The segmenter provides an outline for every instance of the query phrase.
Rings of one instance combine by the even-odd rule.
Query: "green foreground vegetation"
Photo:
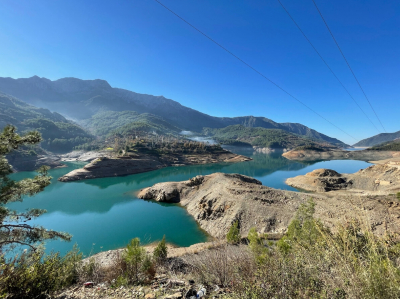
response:
[[[311,199],[300,207],[295,218],[289,226],[285,236],[275,243],[267,241],[266,235],[259,235],[253,228],[248,235],[249,246],[241,254],[246,258],[235,260],[224,269],[226,277],[224,282],[228,282],[233,292],[225,298],[383,298],[400,298],[400,245],[398,236],[388,235],[380,238],[373,234],[370,226],[356,219],[343,223],[334,233],[326,227],[317,219],[313,217],[315,205]],[[223,272],[215,267],[211,267],[200,274],[204,282],[210,285],[217,282],[222,277],[217,274]],[[252,252],[250,259],[246,254],[246,250]],[[242,250],[238,247],[236,255]]]

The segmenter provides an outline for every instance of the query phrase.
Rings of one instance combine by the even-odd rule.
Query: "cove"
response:
[[[8,208],[24,211],[29,208],[47,209],[47,213],[28,223],[69,233],[73,235],[72,242],[51,241],[46,243],[46,252],[59,251],[63,254],[72,249],[75,242],[85,256],[102,251],[124,247],[133,237],[139,237],[144,245],[161,239],[164,234],[168,242],[172,243],[178,246],[189,246],[196,243],[208,241],[208,237],[198,226],[194,219],[187,213],[185,209],[175,204],[166,204],[141,200],[136,197],[136,192],[143,188],[161,182],[186,180],[197,175],[207,175],[215,172],[238,173],[253,177],[261,181],[265,185],[273,188],[297,191],[284,183],[284,179],[306,173],[319,168],[329,168],[344,173],[353,173],[372,164],[362,161],[346,160],[324,161],[312,163],[303,163],[291,161],[282,157],[280,153],[264,154],[238,148],[229,148],[231,151],[251,157],[252,161],[230,164],[223,163],[215,164],[170,167],[150,172],[121,177],[95,179],[65,183],[57,181],[57,178],[76,168],[80,168],[85,164],[79,163],[65,163],[69,167],[50,170],[49,174],[53,177],[52,182],[44,191],[33,197],[26,197],[23,202],[9,203]],[[21,172],[10,175],[15,180],[34,176],[36,172]]]

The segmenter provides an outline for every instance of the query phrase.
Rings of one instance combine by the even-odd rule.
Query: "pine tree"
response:
[[[166,260],[168,253],[168,248],[167,248],[165,235],[164,235],[161,241],[158,243],[153,252],[153,255],[156,261],[162,261]]]
[[[241,239],[239,225],[238,221],[235,221],[231,226],[229,231],[227,235],[227,241],[232,244],[236,244],[240,243]]]
[[[38,226],[33,226],[29,224],[30,220],[39,216],[46,212],[45,210],[35,209],[31,209],[25,212],[19,213],[6,207],[9,202],[22,201],[24,196],[32,196],[44,190],[44,188],[50,184],[51,177],[47,176],[48,167],[42,166],[38,171],[38,175],[31,179],[26,179],[19,181],[12,180],[8,177],[12,172],[12,168],[4,156],[24,145],[33,144],[38,144],[41,140],[41,135],[37,132],[30,132],[23,136],[18,135],[14,126],[6,126],[0,136],[0,253],[10,246],[22,245],[26,245],[34,249],[37,242],[41,242],[48,239],[55,239],[70,240],[71,236],[65,233],[61,233]]]

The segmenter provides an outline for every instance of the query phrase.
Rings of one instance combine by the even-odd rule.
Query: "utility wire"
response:
[[[259,71],[237,56],[206,34],[187,21],[172,10],[166,6],[158,0],[153,0],[180,19],[188,25],[204,36],[229,54],[238,60],[258,74],[271,83],[295,100],[326,121],[336,128],[342,132],[355,140],[357,140],[357,139],[346,132],[342,129],[337,126],[333,123],[317,112],[297,98],[284,89],[276,83],[271,80]]]
[[[316,0],[312,0],[319,14],[328,30],[336,45],[345,61],[352,74],[361,90],[369,104],[374,113],[381,125],[384,131],[386,132],[386,130],[376,112],[368,98],[365,92],[355,74],[349,63],[344,54],[338,43],[331,30],[322,14],[317,5],[315,1]]]
[[[277,0],[282,7],[298,29],[317,54],[321,59],[333,75],[344,89],[358,107],[366,117],[376,129],[380,134],[379,130],[372,121],[364,111],[358,103],[350,93],[349,91],[340,80],[331,68],[326,61],[315,47],[295,20],[280,0]]]

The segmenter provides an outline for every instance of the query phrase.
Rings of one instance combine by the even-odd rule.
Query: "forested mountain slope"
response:
[[[373,136],[369,138],[364,139],[355,144],[354,145],[354,146],[359,147],[368,147],[378,145],[382,143],[392,141],[398,138],[400,138],[400,131],[396,131],[398,132],[390,133],[383,133]]]
[[[43,141],[41,145],[43,148],[54,151],[67,151],[72,150],[74,146],[92,141],[94,137],[79,126],[69,121],[61,115],[43,108],[37,108],[11,96],[4,94],[0,94],[0,130],[9,124],[17,127],[18,131],[22,133],[32,130],[38,130],[42,135]]]
[[[35,76],[30,78],[15,79],[9,78],[0,78],[0,91],[17,97],[29,103],[55,111],[77,120],[86,120],[98,113],[104,111],[134,111],[140,114],[147,113],[158,116],[171,125],[181,129],[199,132],[205,127],[220,128],[238,124],[248,127],[254,127],[273,128],[333,143],[338,146],[348,146],[339,140],[327,136],[300,124],[290,123],[277,123],[267,118],[249,116],[229,118],[223,117],[214,117],[184,106],[177,102],[164,97],[137,93],[119,88],[112,88],[105,80],[84,80],[73,78],[65,78],[53,81]]]
[[[219,129],[206,128],[202,131],[205,135],[210,136],[215,140],[221,143],[229,145],[254,146],[263,148],[280,149],[292,149],[299,146],[323,146],[323,144],[319,143],[314,140],[278,129],[269,129],[258,127],[246,127],[242,125],[233,125],[225,128]]]
[[[177,127],[172,125],[156,115],[146,113],[140,114],[134,111],[103,111],[96,114],[89,119],[80,122],[84,127],[88,129],[94,134],[98,136],[104,136],[113,133],[118,133],[123,135],[130,134],[134,134],[135,130],[140,131],[145,131],[150,132],[154,131],[157,133],[173,133],[177,134],[182,130]]]

